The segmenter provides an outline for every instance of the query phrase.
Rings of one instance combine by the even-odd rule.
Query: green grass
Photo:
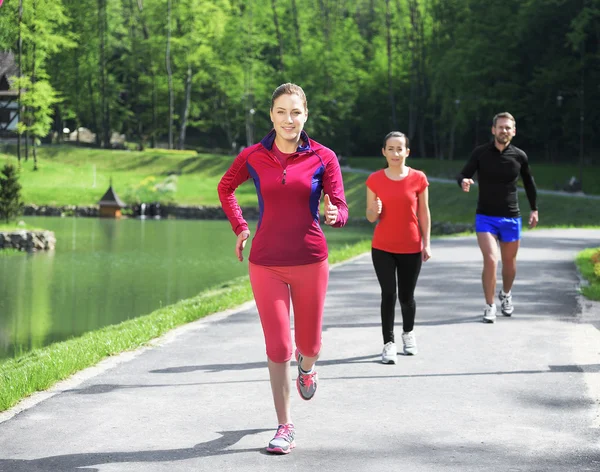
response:
[[[24,202],[39,205],[96,205],[112,181],[116,193],[128,204],[144,201],[176,202],[181,205],[219,205],[216,187],[220,178],[232,162],[233,156],[198,154],[193,151],[150,150],[146,151],[112,151],[64,146],[40,147],[39,154],[39,171],[33,171],[33,161],[22,161],[20,177]],[[443,217],[450,202],[458,207],[448,217],[465,222],[472,217],[475,199],[470,200],[461,195],[456,185],[434,191],[440,184],[432,183],[432,208],[436,208],[440,202],[447,202],[436,212]],[[540,164],[535,167],[535,177],[539,188],[555,189],[555,182],[562,182],[572,175],[578,175],[574,166]],[[424,170],[429,176],[453,178],[463,165],[462,161],[443,161],[431,159],[412,159],[408,162],[415,168]],[[348,173],[343,176],[352,215],[356,216],[364,212],[364,175]],[[585,168],[586,192],[600,194],[600,166]],[[256,205],[256,194],[252,182],[246,182],[235,192],[241,205]],[[383,158],[348,158],[350,165],[357,168],[378,169],[383,163]],[[566,200],[556,208],[561,211],[575,205],[588,206],[579,198],[578,202]],[[545,209],[545,202],[552,200],[544,195],[540,195],[541,211],[548,215],[557,200],[553,200],[551,206]],[[160,192],[160,186],[173,179],[175,187],[175,192]],[[0,165],[7,160],[16,163],[16,157],[0,154]],[[565,225],[580,223],[565,221]],[[552,224],[560,224],[554,217]]]
[[[577,164],[556,164],[538,163],[531,161],[531,167],[538,188],[550,190],[560,190],[567,182],[571,176],[579,176],[579,168]],[[463,160],[452,160],[454,161],[419,158],[408,158],[407,163],[411,167],[424,171],[428,176],[433,177],[454,179],[465,163],[467,157]],[[584,189],[586,194],[600,194],[600,166],[585,165],[583,169]],[[385,164],[384,157],[356,157],[346,158],[351,167],[359,169],[377,170],[382,168]]]
[[[16,249],[8,248],[6,249],[1,249],[0,252],[0,258],[4,258],[18,256],[23,256],[27,255],[27,251],[20,251]]]
[[[581,287],[582,294],[588,298],[593,300],[600,301],[600,247],[596,248],[589,248],[579,253],[576,258],[576,263],[583,277],[589,284]]]
[[[0,232],[8,232],[25,230],[32,231],[36,231],[43,230],[40,228],[25,224],[11,223],[8,224],[4,223],[0,223]]]
[[[540,223],[539,228],[562,227],[598,227],[600,223],[600,202],[587,200],[574,197],[554,195],[539,195],[538,200]],[[467,193],[461,191],[456,184],[431,182],[429,189],[429,199],[432,221],[456,223],[473,223],[477,200],[477,190]],[[343,174],[350,214],[354,218],[363,218],[366,210],[366,203],[365,186],[366,174]],[[529,215],[529,205],[524,193],[520,193],[519,198],[522,211],[524,225]]]

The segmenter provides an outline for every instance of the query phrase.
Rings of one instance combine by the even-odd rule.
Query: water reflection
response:
[[[24,219],[28,224],[54,231],[57,239],[56,251],[0,258],[0,359],[16,355],[108,325],[149,313],[159,308],[196,295],[206,289],[247,273],[247,262],[240,263],[234,255],[235,238],[227,221],[133,219],[55,218],[32,217]],[[330,248],[368,238],[370,230],[345,228],[341,230],[325,228]]]
[[[246,263],[240,264],[233,256],[234,237],[227,222],[219,221],[145,220],[120,220],[77,218],[38,218],[26,218],[26,223],[55,231],[57,239],[56,251],[51,252],[0,258],[0,357],[7,357],[131,318],[149,313],[158,308],[195,295],[207,288],[247,273]]]

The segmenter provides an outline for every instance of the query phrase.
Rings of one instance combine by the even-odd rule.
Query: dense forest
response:
[[[600,0],[87,0],[5,0],[0,8],[0,50],[13,52],[22,74],[14,83],[23,90],[21,132],[43,139],[66,128],[86,127],[96,133],[98,146],[107,146],[114,131],[143,146],[232,150],[258,141],[270,128],[269,111],[271,93],[278,84],[290,81],[300,84],[307,93],[309,110],[308,133],[344,156],[377,155],[382,137],[391,129],[403,130],[411,139],[412,155],[442,159],[463,159],[473,146],[489,140],[492,115],[509,110],[517,119],[517,144],[539,160],[551,162],[580,161],[600,164]]]

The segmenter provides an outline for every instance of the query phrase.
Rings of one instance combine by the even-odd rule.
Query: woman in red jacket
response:
[[[414,293],[422,262],[426,261],[431,257],[430,240],[430,212],[428,202],[428,182],[424,173],[406,166],[405,162],[410,152],[408,139],[403,133],[395,131],[388,134],[384,139],[382,152],[387,161],[388,167],[370,175],[367,180],[367,219],[372,223],[376,222],[372,244],[372,258],[375,271],[381,287],[381,315],[384,346],[382,356],[382,363],[395,363],[397,354],[394,335],[395,310],[396,300],[400,301],[403,323],[402,339],[404,355],[413,355],[417,353],[416,339],[413,331],[416,308]]]
[[[309,138],[303,129],[308,116],[306,97],[302,88],[294,84],[281,84],[273,93],[270,113],[273,129],[261,142],[245,149],[239,154],[218,185],[220,201],[237,237],[236,253],[239,260],[243,261],[243,253],[250,231],[235,197],[235,188],[252,177],[259,201],[259,218],[249,257],[249,275],[264,334],[272,392],[279,426],[266,451],[287,455],[295,446],[295,432],[290,413],[290,362],[293,350],[290,326],[290,299],[293,306],[296,349],[295,353],[298,366],[297,389],[302,399],[309,400],[314,396],[318,381],[315,366],[321,347],[322,318],[329,273],[327,244],[319,222],[320,195],[324,193],[324,223],[338,228],[345,225],[348,215],[339,163],[334,152]]]

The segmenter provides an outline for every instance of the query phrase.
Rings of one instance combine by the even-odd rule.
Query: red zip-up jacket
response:
[[[254,180],[259,204],[259,218],[248,261],[258,265],[271,266],[289,266],[310,264],[325,260],[328,256],[326,240],[319,223],[319,210],[321,191],[329,195],[332,204],[338,206],[338,217],[334,227],[342,227],[347,223],[348,209],[345,198],[341,170],[335,153],[313,140],[302,130],[302,143],[288,159],[285,169],[272,151],[276,131],[272,130],[261,142],[245,149],[238,155],[217,186],[222,207],[236,235],[249,228],[234,194],[237,187],[250,178]]]

